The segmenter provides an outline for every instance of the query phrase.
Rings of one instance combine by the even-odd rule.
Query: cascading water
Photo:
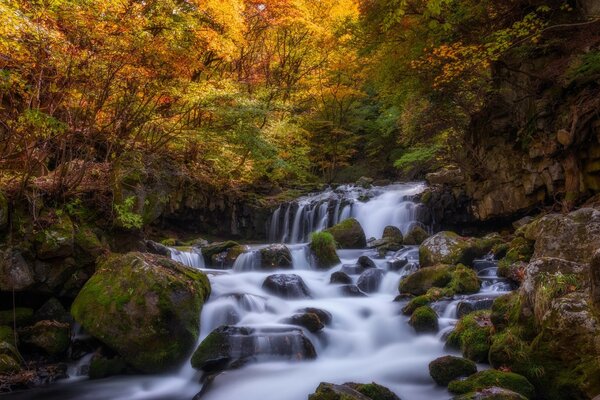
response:
[[[198,269],[205,268],[205,263],[200,249],[196,248],[191,249],[191,251],[184,251],[174,248],[169,248],[171,257],[173,260],[181,263]]]
[[[424,190],[425,185],[417,182],[412,184],[399,184],[382,187],[374,187],[369,189],[348,185],[342,186],[319,193],[302,197],[295,201],[281,205],[273,213],[269,224],[268,237],[271,242],[298,243],[308,241],[310,233],[321,230],[334,225],[348,218],[354,217],[361,223],[367,237],[380,238],[384,228],[389,225],[397,226],[403,233],[407,233],[411,226],[418,222],[419,204],[413,201],[413,197]]]
[[[228,326],[235,334],[230,337],[234,356],[242,355],[250,349],[253,353],[249,363],[216,376],[202,396],[201,400],[226,400],[243,398],[249,400],[304,400],[323,381],[341,384],[345,382],[376,382],[388,387],[404,400],[445,400],[451,396],[445,389],[435,385],[429,376],[428,365],[430,361],[447,353],[441,336],[453,327],[461,313],[489,306],[492,299],[511,289],[510,285],[496,275],[496,263],[492,260],[478,260],[473,265],[483,283],[480,293],[437,302],[432,305],[439,316],[440,331],[436,334],[416,334],[401,310],[408,300],[393,301],[397,294],[400,280],[418,268],[418,246],[408,246],[395,253],[379,259],[376,251],[368,249],[338,250],[341,264],[329,270],[319,270],[311,267],[309,250],[306,244],[288,245],[292,259],[292,269],[262,270],[260,251],[266,245],[252,245],[239,256],[230,270],[204,269],[211,281],[212,293],[202,312],[199,343],[218,327]],[[178,371],[158,376],[135,376],[115,377],[97,381],[83,380],[66,380],[65,384],[8,396],[9,398],[54,400],[75,399],[111,400],[148,399],[191,399],[204,388],[199,382],[201,374],[192,368],[188,360]],[[381,229],[392,220],[405,230],[413,214],[406,210],[394,210],[391,204],[401,207],[409,193],[421,190],[417,184],[403,189],[382,190],[366,203],[328,205],[327,210],[338,210],[340,220],[346,212],[362,219],[361,224],[372,231]],[[380,278],[361,287],[362,275],[351,275],[352,283],[369,291],[368,295],[359,291],[350,296],[344,286],[330,283],[331,275],[349,265],[354,265],[361,256],[371,257]],[[263,283],[272,274],[295,275],[304,280],[309,296],[295,299],[283,298],[265,289]],[[318,309],[328,313],[331,319],[321,331],[312,332],[290,324],[290,317],[308,309]],[[318,203],[305,203],[301,219],[318,227],[326,216],[325,207]],[[171,252],[172,257],[192,267],[198,267],[198,252]],[[297,360],[304,350],[305,340],[310,340],[316,354],[316,359]],[[278,214],[296,217],[289,209],[281,208]],[[287,233],[275,230],[283,239]],[[372,221],[368,218],[367,211],[374,214]]]

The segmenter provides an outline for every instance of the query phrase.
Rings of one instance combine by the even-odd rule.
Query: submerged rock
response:
[[[197,339],[199,332],[199,316],[204,302],[210,294],[210,284],[203,273],[166,258],[154,255],[139,253],[129,253],[122,255],[112,255],[99,262],[97,270],[77,296],[71,308],[71,313],[87,332],[114,350],[124,359],[138,370],[149,373],[163,371],[177,365],[184,360]]]
[[[358,288],[362,291],[366,293],[372,293],[377,292],[380,286],[382,281],[385,274],[383,270],[375,268],[371,268],[363,272],[358,279],[357,284]]]
[[[239,367],[250,361],[255,361],[260,359],[302,361],[316,358],[316,352],[310,340],[306,338],[301,329],[277,328],[263,328],[259,329],[233,326],[221,326],[210,333],[200,344],[194,353],[191,362],[193,367],[208,373],[212,373]]]
[[[260,252],[262,263],[262,269],[292,268],[292,257],[290,251],[288,247],[282,244],[272,244],[267,247],[260,250]]]
[[[295,274],[273,274],[266,278],[262,286],[266,291],[279,297],[291,299],[298,298],[305,298],[310,297],[310,293],[308,287],[300,276]]]
[[[429,371],[431,376],[436,383],[441,386],[446,386],[453,380],[463,377],[467,377],[477,372],[477,365],[472,361],[464,358],[448,355],[436,359],[429,364]]]
[[[367,297],[367,294],[360,290],[357,286],[352,284],[347,284],[349,285],[343,285],[339,287],[340,292],[345,296],[350,297]]]
[[[316,314],[322,322],[326,325],[330,324],[333,318],[331,313],[325,310],[317,308],[308,307],[297,311],[300,311],[298,312],[312,313]]]
[[[325,230],[327,232],[331,234],[341,249],[358,249],[365,248],[367,244],[366,241],[366,237],[363,229],[359,222],[354,218],[349,218],[332,227]]]
[[[317,314],[309,312],[303,313],[295,314],[288,318],[284,319],[284,323],[300,326],[305,328],[311,332],[316,332],[322,330],[325,326]]]

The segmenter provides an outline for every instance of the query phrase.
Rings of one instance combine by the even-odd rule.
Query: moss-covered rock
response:
[[[127,371],[127,363],[123,359],[119,357],[109,358],[99,355],[95,355],[92,359],[89,366],[89,372],[88,374],[90,379],[100,379],[108,377],[122,374]]]
[[[36,250],[36,256],[40,259],[49,259],[63,257],[67,257],[73,254],[75,238],[75,233],[74,226],[69,216],[60,210],[56,210],[52,212],[43,213],[40,219],[44,221],[47,226],[37,232],[34,238]]]
[[[6,354],[0,354],[0,375],[5,374],[10,374],[19,372],[21,369],[19,362],[12,357]]]
[[[527,398],[521,394],[510,390],[498,387],[489,387],[474,392],[470,392],[466,394],[454,397],[452,400],[527,400]]]
[[[438,328],[438,318],[437,314],[431,307],[427,306],[423,306],[416,308],[414,312],[413,312],[409,321],[410,325],[414,328],[416,332],[420,333],[437,332]]]
[[[507,329],[500,333],[493,336],[489,353],[489,362],[492,367],[498,369],[508,369],[513,372],[528,376],[536,373],[535,365],[532,364],[530,354],[531,352],[529,346],[520,337],[519,333],[514,329]]]
[[[84,225],[80,225],[76,227],[74,236],[75,254],[78,264],[81,265],[94,264],[96,259],[101,256],[108,253],[108,248],[102,242],[91,227]]]
[[[33,321],[34,310],[30,308],[22,307],[17,307],[14,309],[9,309],[0,311],[0,325],[4,325],[13,326],[14,323],[18,327],[27,325]]]
[[[451,268],[452,279],[446,287],[456,294],[466,294],[477,293],[480,289],[481,283],[475,271],[461,264],[460,264],[455,267]]]
[[[295,314],[288,318],[283,322],[299,326],[306,328],[309,332],[317,332],[323,329],[325,325],[321,320],[317,314],[310,312],[302,313]]]
[[[50,355],[57,355],[66,352],[70,344],[70,325],[67,323],[63,323],[56,321],[44,320],[36,323],[32,326],[20,330],[19,333],[20,340],[23,344],[31,346],[41,350]]]
[[[403,243],[406,245],[420,245],[430,236],[420,225],[416,225],[411,227],[403,239]]]
[[[224,242],[212,243],[201,248],[202,254],[207,265],[212,265],[213,261],[213,256],[227,251],[232,248],[238,248],[239,244],[234,241],[226,241]]]
[[[402,309],[403,314],[408,315],[412,315],[413,312],[418,308],[422,306],[426,306],[430,304],[431,300],[432,301],[430,297],[426,295],[423,295],[412,298]]]
[[[6,342],[16,347],[18,344],[18,335],[17,335],[15,340],[15,333],[12,327],[4,325],[0,325],[0,342]]]
[[[389,389],[388,388],[373,382],[365,384],[359,383],[350,382],[343,385],[353,389],[368,397],[373,400],[400,400],[398,396]]]
[[[96,272],[85,285],[73,303],[71,313],[86,331],[113,349],[131,365],[143,372],[156,372],[165,370],[183,361],[197,339],[199,331],[199,316],[203,304],[210,294],[210,285],[205,275],[201,272],[160,256],[138,253],[130,253],[123,255],[112,255],[100,261]]]
[[[535,395],[535,390],[532,384],[524,377],[515,373],[492,370],[485,370],[476,373],[463,380],[453,380],[448,386],[449,391],[458,394],[463,394],[480,390],[485,388],[494,387],[501,387],[519,393],[527,398],[531,398]]]
[[[508,278],[515,282],[519,283],[522,281],[526,264],[531,258],[534,248],[534,242],[525,238],[517,235],[508,245],[504,256],[498,263],[498,275],[504,277]]]
[[[492,325],[490,319],[490,312],[487,310],[475,312],[467,315],[458,322],[455,328],[448,337],[447,344],[451,347],[459,348],[462,352],[463,356],[476,362],[487,362],[489,350],[491,345]]]
[[[386,226],[384,229],[382,236],[382,239],[387,240],[393,243],[402,244],[403,242],[403,236],[401,231],[398,227],[392,226]]]
[[[443,288],[450,283],[452,279],[451,268],[446,265],[439,265],[430,267],[422,268],[401,280],[399,287],[400,293],[407,293],[418,296],[426,293],[430,288],[435,287]]]
[[[317,268],[325,269],[333,267],[341,262],[336,251],[336,244],[333,235],[327,232],[320,232],[311,234],[311,240],[310,247],[311,253],[314,263]]]
[[[477,372],[477,365],[472,361],[464,358],[448,355],[436,359],[429,364],[429,371],[431,376],[436,383],[441,386],[446,386],[453,380],[463,377],[467,377]]]
[[[291,253],[288,247],[282,244],[272,244],[267,247],[260,250],[262,267],[263,269],[292,268],[292,258]]]
[[[474,259],[485,255],[492,250],[493,247],[502,242],[502,238],[498,234],[493,234],[480,238],[468,238],[462,237],[453,232],[446,231],[442,231],[426,239],[419,247],[419,258],[421,266],[429,266],[441,263],[453,265],[461,263],[467,265],[471,265]]]
[[[357,249],[366,247],[366,237],[363,228],[357,220],[353,218],[349,218],[332,227],[325,230],[327,232],[331,234],[340,248],[345,249]]]

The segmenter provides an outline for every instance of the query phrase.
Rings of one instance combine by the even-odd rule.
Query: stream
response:
[[[226,270],[207,268],[198,253],[174,251],[171,258],[206,272],[212,284],[212,293],[202,312],[200,341],[221,325],[255,328],[256,346],[260,354],[256,362],[219,374],[201,397],[205,400],[305,400],[321,382],[376,382],[389,388],[404,400],[424,400],[447,399],[451,397],[446,389],[435,385],[429,375],[428,364],[436,358],[453,352],[445,349],[443,338],[456,322],[459,313],[469,310],[490,307],[492,299],[511,290],[510,285],[496,275],[496,263],[492,260],[478,260],[473,264],[482,282],[482,291],[473,295],[458,296],[450,301],[440,301],[432,304],[439,316],[440,331],[436,334],[416,334],[401,311],[407,300],[394,301],[401,278],[418,268],[418,246],[409,246],[380,258],[374,249],[338,250],[341,264],[329,270],[318,270],[311,267],[307,240],[309,232],[323,229],[351,216],[357,218],[365,230],[366,236],[380,238],[385,225],[395,225],[405,233],[413,224],[418,223],[419,205],[410,199],[423,190],[423,184],[415,183],[376,188],[368,191],[349,187],[305,197],[280,207],[274,212],[269,231],[270,242],[288,242],[293,261],[293,269],[270,271],[260,271],[259,249],[267,245],[253,245],[235,261],[233,268]],[[192,368],[188,360],[178,371],[163,375],[114,377],[92,381],[83,376],[73,376],[49,387],[8,395],[16,399],[191,399],[201,391],[200,373]],[[332,314],[331,322],[318,333],[303,330],[318,355],[314,360],[294,361],[273,353],[259,334],[276,328],[285,331],[299,328],[285,322],[292,314],[309,307],[324,310]],[[331,274],[355,264],[361,255],[369,256],[384,273],[382,280],[362,296],[350,296],[338,285],[329,283]],[[311,297],[284,300],[261,287],[266,278],[275,273],[299,275],[306,284]],[[409,262],[399,269],[391,268],[392,261],[406,258]],[[71,371],[76,371],[85,361],[72,365]],[[360,275],[351,275],[354,284]]]

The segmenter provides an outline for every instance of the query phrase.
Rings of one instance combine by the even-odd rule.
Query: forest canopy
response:
[[[455,163],[468,156],[463,138],[472,114],[480,109],[491,89],[491,70],[507,53],[539,51],[544,32],[562,21],[578,20],[569,1],[379,0],[145,0],[10,0],[0,3],[0,165],[2,182],[20,192],[30,184],[62,197],[77,193],[89,178],[90,171],[103,172],[125,154],[133,152],[170,158],[184,174],[220,186],[268,180],[282,183],[354,179],[364,173],[403,174],[412,178],[442,163]]]

